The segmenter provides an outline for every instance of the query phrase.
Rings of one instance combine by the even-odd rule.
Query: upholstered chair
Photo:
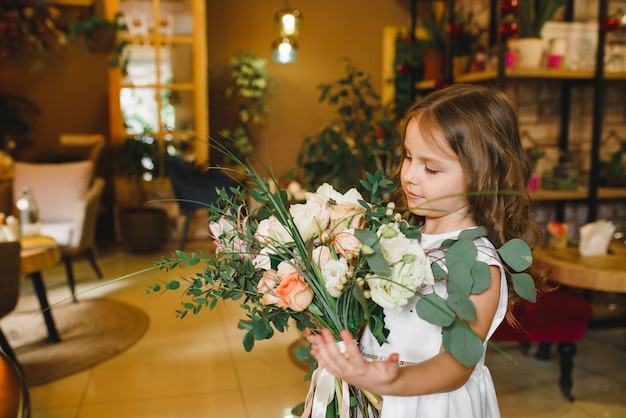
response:
[[[89,160],[76,162],[53,164],[36,164],[19,162],[15,162],[14,195],[15,199],[22,186],[30,186],[38,203],[41,223],[40,233],[54,238],[60,247],[73,300],[76,301],[75,288],[75,281],[72,262],[75,257],[85,255],[99,278],[103,276],[96,262],[95,232],[100,203],[105,184],[103,178],[93,177],[93,162]]]
[[[549,360],[551,344],[556,343],[560,359],[560,373],[559,386],[566,399],[573,402],[572,388],[573,384],[572,373],[574,363],[573,359],[576,353],[576,343],[585,337],[590,322],[593,316],[593,308],[590,302],[575,292],[562,288],[539,295],[535,304],[524,301],[514,307],[514,315],[519,323],[519,327],[513,327],[505,320],[498,328],[490,340],[497,341],[519,341],[523,353],[528,354],[530,343],[539,343],[538,350],[535,356],[537,360],[544,361]]]

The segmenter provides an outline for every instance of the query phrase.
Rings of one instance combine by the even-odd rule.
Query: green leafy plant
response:
[[[127,137],[116,149],[116,158],[118,174],[133,183],[136,191],[133,195],[137,200],[133,206],[140,207],[144,205],[146,201],[146,193],[143,186],[144,180],[150,180],[154,173],[158,173],[159,168],[158,164],[159,160],[158,147],[156,139],[147,133]]]
[[[567,0],[524,0],[519,2],[518,17],[519,30],[518,35],[520,38],[531,37],[540,37],[541,31],[546,22],[552,19],[557,10],[565,4]]]
[[[392,109],[382,106],[380,97],[371,84],[370,75],[356,67],[349,59],[345,59],[346,65],[344,76],[331,83],[325,83],[318,86],[320,93],[319,102],[325,102],[336,109],[336,117],[317,134],[305,138],[297,157],[297,168],[294,175],[306,190],[326,182],[342,192],[357,184],[365,171],[375,172],[377,168],[375,155],[377,150],[389,151],[388,158],[393,159],[392,166],[398,159],[399,153],[395,151],[398,135],[395,125]]]
[[[120,33],[127,30],[127,26],[123,20],[123,13],[119,11],[111,21],[97,14],[91,15],[84,19],[73,22],[70,26],[70,35],[73,40],[83,35],[88,50],[94,53],[104,53],[112,55],[107,64],[111,67],[120,67],[123,71],[128,63],[128,58],[123,53],[129,42],[121,38]]]
[[[258,129],[266,124],[269,110],[268,102],[272,81],[268,77],[266,68],[267,60],[259,57],[252,52],[245,54],[238,52],[231,60],[231,80],[225,92],[227,98],[234,98],[237,109],[236,123],[232,129],[223,129],[220,134],[232,140],[224,142],[227,148],[240,158],[244,159],[254,153],[254,143],[253,139]],[[223,158],[227,157],[221,154],[214,157]]]

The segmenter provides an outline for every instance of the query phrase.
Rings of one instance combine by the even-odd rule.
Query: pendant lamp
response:
[[[298,36],[301,29],[303,21],[303,17],[301,13],[298,9],[294,9],[289,7],[285,7],[285,8],[277,12],[275,16],[275,22],[278,28],[279,33],[281,37],[294,37]]]
[[[297,44],[294,39],[288,37],[284,37],[274,41],[272,44],[272,57],[274,61],[285,64],[292,63],[296,61],[298,56],[298,48]]]

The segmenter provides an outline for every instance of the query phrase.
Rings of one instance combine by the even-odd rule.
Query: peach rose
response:
[[[264,295],[261,299],[261,303],[265,305],[269,305],[278,303],[281,299],[275,292],[276,288],[280,282],[280,278],[275,270],[270,269],[265,271],[263,275],[259,281],[257,285],[257,290]]]
[[[312,301],[314,296],[314,292],[308,284],[304,280],[297,270],[287,262],[281,262],[278,267],[278,274],[281,278],[281,282],[275,290],[276,295],[281,299],[276,304],[281,307],[287,307],[297,312],[302,311],[307,308]],[[291,266],[291,268],[284,266],[286,265]]]
[[[334,247],[337,253],[340,254],[348,260],[350,260],[358,255],[360,250],[363,244],[358,240],[354,234],[354,229],[347,229],[335,235],[333,241]]]

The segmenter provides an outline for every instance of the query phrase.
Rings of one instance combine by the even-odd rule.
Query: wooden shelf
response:
[[[594,78],[594,71],[587,71],[563,69],[535,68],[524,69],[522,68],[510,68],[505,71],[506,78],[532,78],[555,79],[568,79],[591,80]],[[484,71],[462,74],[456,77],[456,82],[474,82],[492,80],[497,77],[497,70]],[[605,79],[618,80],[626,80],[626,72],[605,72]]]
[[[537,68],[511,68],[506,70],[505,75],[508,79],[539,79],[580,80],[593,80],[594,76],[594,71],[588,71],[561,69]],[[460,83],[468,83],[495,80],[497,77],[497,70],[485,70],[487,71],[474,72],[462,74],[455,77],[455,82]],[[435,88],[436,80],[422,80],[415,83],[415,89],[423,91]],[[610,80],[626,80],[626,72],[605,72],[605,79]]]
[[[588,196],[588,189],[560,190],[556,190],[538,189],[530,192],[532,199],[536,201],[549,201],[572,200],[585,200]],[[626,198],[626,188],[598,188],[598,199],[615,199]]]

